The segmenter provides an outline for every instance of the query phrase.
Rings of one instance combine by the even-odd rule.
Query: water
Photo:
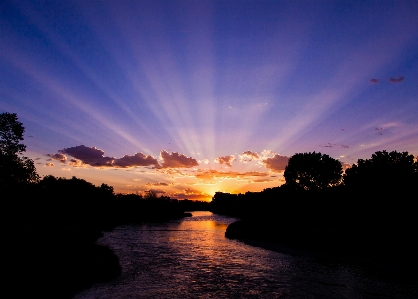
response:
[[[133,226],[123,226],[105,234],[98,242],[111,247],[119,257],[122,268],[122,275],[110,282],[103,284],[97,284],[75,296],[76,299],[156,298],[328,298],[418,298],[417,281],[409,275],[398,275],[366,264],[354,263],[332,260],[306,254],[287,254],[248,245],[239,241],[226,239],[224,235],[227,225],[237,219],[200,211],[192,213],[192,217],[161,224],[148,224]]]

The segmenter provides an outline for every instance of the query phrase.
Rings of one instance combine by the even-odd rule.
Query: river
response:
[[[139,225],[118,227],[110,232],[106,232],[99,242],[112,248],[118,256],[123,270],[119,277],[107,283],[95,284],[90,288],[76,295],[75,299],[174,298],[322,298],[418,298],[417,281],[410,275],[394,273],[383,267],[373,266],[363,262],[350,262],[298,253],[283,253],[248,245],[239,241],[226,239],[224,235],[227,225],[237,219],[198,210],[190,217],[165,223],[151,223]]]

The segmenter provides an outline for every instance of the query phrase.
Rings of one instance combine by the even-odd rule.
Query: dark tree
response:
[[[416,162],[414,156],[407,153],[394,151],[390,152],[384,151],[379,151],[374,153],[370,159],[359,159],[357,163],[352,165],[352,167],[346,170],[343,181],[346,186],[355,188],[370,189],[388,189],[409,187],[414,185],[416,186],[418,182],[418,162]]]
[[[286,181],[286,185],[297,189],[308,190],[320,190],[340,184],[342,176],[342,166],[339,161],[328,156],[329,155],[313,152],[307,153],[297,153],[290,158],[288,164],[285,169],[284,176]]]
[[[5,112],[0,114],[0,185],[4,191],[12,190],[17,188],[21,189],[26,187],[30,184],[38,181],[39,177],[36,171],[33,160],[32,160],[22,155],[26,150],[26,146],[20,142],[24,139],[23,134],[25,130],[21,122],[19,122],[16,114]]]

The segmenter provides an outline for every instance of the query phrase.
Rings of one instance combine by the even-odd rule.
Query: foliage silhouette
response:
[[[284,176],[286,180],[286,184],[297,189],[308,190],[318,190],[338,185],[341,181],[342,175],[342,166],[339,161],[328,156],[329,155],[313,152],[307,153],[298,153],[294,155],[289,159],[288,164],[285,169]]]
[[[408,152],[400,152],[394,151],[390,152],[384,151],[379,151],[374,153],[370,159],[359,159],[358,162],[347,169],[344,175],[344,185],[354,188],[381,190],[407,188],[418,183],[418,164],[413,155],[408,154]]]
[[[39,179],[36,169],[32,160],[22,155],[26,150],[26,146],[21,143],[25,129],[22,123],[18,121],[17,114],[5,112],[0,114],[0,185],[3,193],[14,192],[25,190],[30,184],[36,183]]]

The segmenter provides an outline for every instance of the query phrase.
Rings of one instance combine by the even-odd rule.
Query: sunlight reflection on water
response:
[[[361,267],[319,261],[310,256],[294,256],[250,246],[238,241],[226,239],[224,235],[227,225],[237,219],[204,212],[192,212],[192,217],[166,223],[157,223],[119,227],[105,234],[100,243],[110,246],[119,257],[123,269],[121,276],[106,284],[97,284],[74,297],[78,299],[109,298],[379,298],[393,295],[397,298],[416,298],[417,293],[413,285],[383,281],[369,275]]]

